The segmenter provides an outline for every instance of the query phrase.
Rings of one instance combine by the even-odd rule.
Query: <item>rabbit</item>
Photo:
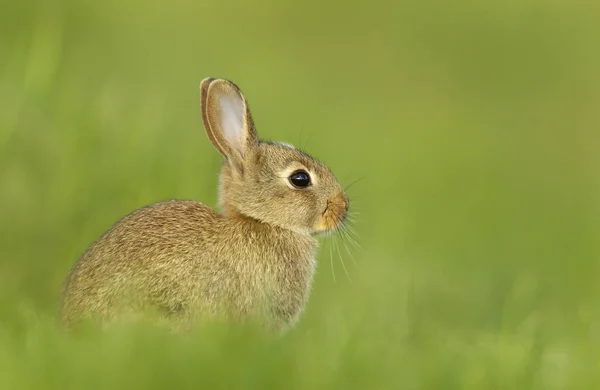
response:
[[[68,330],[85,320],[96,320],[103,324],[113,323],[148,310],[154,310],[167,321],[194,323],[202,319],[223,318],[227,321],[242,322],[254,319],[267,329],[283,331],[295,325],[306,305],[315,271],[318,236],[329,233],[343,224],[349,209],[349,200],[343,187],[324,164],[288,144],[259,140],[247,102],[239,88],[232,82],[225,79],[205,78],[200,85],[201,111],[204,126],[210,142],[224,158],[219,177],[218,212],[200,202],[189,200],[169,200],[143,207],[122,218],[88,248],[70,270],[63,285],[61,308],[61,321]]]

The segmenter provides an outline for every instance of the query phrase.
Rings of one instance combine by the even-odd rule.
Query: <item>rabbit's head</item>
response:
[[[344,221],[349,207],[349,201],[343,188],[329,169],[323,164],[288,144],[259,141],[249,108],[243,95],[236,85],[227,80],[206,78],[201,84],[201,104],[202,116],[208,137],[214,146],[225,158],[220,177],[220,207],[226,216],[244,216],[269,224],[307,234],[314,234],[326,232],[336,228]]]

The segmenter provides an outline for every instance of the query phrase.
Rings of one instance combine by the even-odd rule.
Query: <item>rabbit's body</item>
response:
[[[124,311],[138,311],[148,308],[156,308],[163,314],[186,320],[198,315],[209,316],[226,315],[240,320],[257,314],[265,319],[269,328],[279,328],[296,321],[306,301],[315,266],[316,240],[311,236],[261,223],[245,217],[225,218],[203,204],[193,201],[166,201],[142,208],[122,219],[89,248],[71,272],[68,279],[71,290],[79,292],[65,296],[63,308],[67,325],[83,315],[96,315],[107,319]],[[124,301],[124,297],[129,297],[132,301]]]
[[[249,318],[257,319],[270,329],[279,330],[295,323],[306,302],[315,268],[316,234],[336,229],[344,220],[350,204],[344,190],[326,166],[290,145],[259,141],[246,101],[237,86],[225,80],[205,79],[201,86],[202,117],[209,139],[225,159],[220,176],[219,200],[221,214],[196,201],[167,201],[139,209],[118,222],[86,251],[69,273],[63,291],[62,316],[64,324],[70,327],[85,318],[97,318],[103,322],[114,321],[149,310],[157,311],[165,318],[191,322],[200,318],[222,317],[236,321],[243,321]]]

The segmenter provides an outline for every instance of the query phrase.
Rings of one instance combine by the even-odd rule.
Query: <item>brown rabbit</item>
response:
[[[259,141],[246,100],[236,85],[227,80],[207,78],[201,82],[201,106],[203,122],[210,141],[225,158],[220,175],[219,201],[221,214],[199,202],[186,200],[165,201],[142,208],[123,218],[87,249],[69,273],[64,286],[62,306],[62,322],[70,328],[83,319],[96,319],[104,323],[123,318],[126,313],[139,314],[148,309],[157,311],[170,322],[191,321],[195,319],[221,317],[237,321],[256,318],[269,329],[282,330],[296,322],[306,303],[315,269],[316,235],[336,228],[344,221],[349,205],[344,189],[326,166],[288,144]]]

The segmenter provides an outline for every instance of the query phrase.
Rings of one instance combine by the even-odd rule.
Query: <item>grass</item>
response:
[[[600,236],[600,143],[599,7],[592,2],[489,1],[363,2],[233,2],[24,0],[4,2],[0,7],[0,365],[0,388],[214,388],[591,389],[600,386],[599,364]],[[199,80],[208,76],[229,78],[239,84],[249,101],[260,136],[298,144],[329,165],[345,185],[363,177],[350,191],[354,210],[359,212],[355,226],[362,248],[330,254],[331,240],[322,241],[318,272],[309,304],[298,327],[281,338],[217,324],[181,335],[141,325],[104,331],[90,329],[66,336],[56,324],[61,284],[68,270],[87,246],[120,217],[143,205],[170,198],[189,198],[215,205],[219,158],[203,132],[198,105]]]

